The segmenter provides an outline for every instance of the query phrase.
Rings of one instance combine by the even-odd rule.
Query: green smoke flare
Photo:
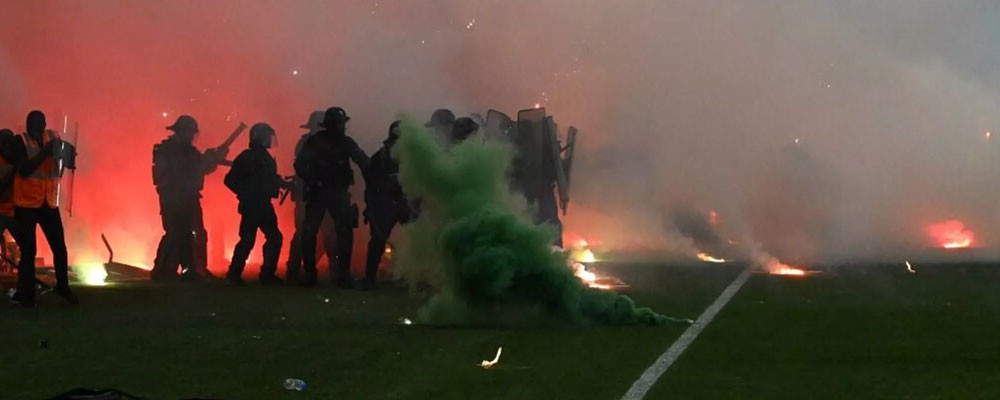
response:
[[[560,316],[574,322],[582,323],[658,325],[673,320],[645,308],[637,308],[629,297],[586,288],[566,265],[566,255],[550,250],[557,233],[547,226],[536,226],[527,216],[524,200],[510,194],[506,174],[512,158],[512,148],[503,144],[482,142],[474,137],[460,144],[447,148],[412,118],[404,116],[401,136],[393,152],[400,162],[400,181],[408,197],[421,199],[421,214],[418,220],[402,228],[394,271],[414,288],[427,286],[433,295],[419,313],[417,321],[430,324],[470,324],[494,322],[502,314],[512,310],[529,314]]]

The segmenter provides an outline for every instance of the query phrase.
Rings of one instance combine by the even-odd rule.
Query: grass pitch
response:
[[[417,399],[539,399],[543,398],[618,399],[636,379],[687,327],[579,327],[556,322],[546,326],[439,328],[400,325],[399,317],[412,317],[423,300],[398,288],[371,292],[297,288],[229,287],[214,283],[165,285],[135,283],[98,287],[77,287],[82,303],[74,308],[49,295],[36,310],[0,305],[0,398],[41,399],[75,387],[114,388],[151,399],[206,398],[233,399]],[[902,266],[849,266],[801,279],[755,275],[651,391],[646,398],[765,399],[788,398],[1000,398],[1000,268],[983,265],[917,266],[918,274],[907,274]],[[596,268],[617,275],[633,286],[626,291],[637,303],[671,316],[696,318],[740,271],[740,266],[671,266],[652,264],[605,265]],[[302,378],[309,386],[305,392],[286,392],[280,384],[287,377]],[[493,356],[498,346],[505,347],[498,367],[485,371],[475,364]]]

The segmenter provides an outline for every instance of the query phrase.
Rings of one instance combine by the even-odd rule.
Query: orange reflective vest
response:
[[[59,186],[60,172],[55,160],[51,156],[46,158],[34,172],[25,178],[18,173],[15,178],[14,191],[14,203],[17,207],[28,208],[40,208],[44,205],[53,208],[59,207]],[[40,145],[25,134],[25,144],[27,152],[27,160],[37,156],[47,144],[58,137],[53,131],[47,131],[43,136],[43,141]]]
[[[0,216],[7,216],[9,217],[14,215],[13,186],[12,184],[8,189],[0,193]],[[8,174],[15,173],[13,165],[6,160],[0,157],[0,177],[7,176]]]

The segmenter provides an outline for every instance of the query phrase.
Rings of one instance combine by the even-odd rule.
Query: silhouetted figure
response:
[[[13,194],[13,189],[16,171],[14,161],[16,158],[17,149],[24,146],[20,138],[7,128],[0,130],[0,245],[2,245],[4,232],[10,232],[12,237],[16,240],[15,219],[14,215],[15,209]]]
[[[457,144],[462,142],[472,135],[477,132],[479,128],[479,124],[469,117],[462,117],[454,121],[450,135],[450,144]]]
[[[32,306],[35,302],[35,259],[37,251],[36,230],[40,226],[53,254],[53,263],[57,283],[55,292],[74,305],[79,301],[70,289],[68,278],[68,257],[63,226],[59,209],[59,182],[62,172],[62,163],[55,155],[55,149],[63,147],[61,140],[55,132],[46,129],[46,119],[42,111],[30,111],[27,117],[24,142],[16,141],[13,157],[17,172],[14,183],[14,201],[18,243],[21,255],[18,266],[18,287],[14,299],[25,306]]]
[[[183,278],[194,279],[210,275],[207,269],[207,232],[205,228],[200,200],[204,182],[204,176],[215,171],[227,152],[227,148],[211,149],[202,154],[192,143],[199,132],[197,121],[191,116],[181,115],[172,126],[166,127],[174,134],[153,147],[153,181],[159,196],[161,218],[165,233],[159,244],[151,275],[154,280],[172,280],[178,277],[176,268],[181,267]]]
[[[247,259],[254,246],[258,229],[264,234],[266,240],[263,249],[263,262],[259,277],[261,283],[266,285],[282,283],[275,273],[282,243],[282,237],[271,199],[277,198],[281,189],[290,185],[278,175],[276,162],[269,152],[275,132],[267,123],[257,123],[250,129],[250,141],[248,149],[238,155],[224,181],[226,186],[237,195],[239,202],[238,211],[241,215],[239,234],[240,240],[235,246],[230,265],[226,278],[228,282],[238,285],[246,285],[241,277]]]
[[[527,195],[527,200],[537,206],[537,214],[536,223],[545,223],[550,225],[555,228],[557,233],[555,245],[562,247],[562,224],[559,218],[559,210],[555,192],[557,184],[557,177],[556,164],[562,161],[554,157],[552,142],[548,137],[543,137],[542,144],[542,163],[541,168],[538,172],[541,176],[540,186],[534,191]],[[545,134],[555,134],[553,132]]]
[[[295,171],[305,184],[304,198],[306,203],[306,213],[302,228],[301,246],[305,275],[301,281],[304,286],[313,286],[316,282],[316,242],[318,230],[324,216],[328,212],[333,218],[337,239],[337,259],[330,262],[331,275],[336,268],[336,282],[339,287],[347,288],[353,286],[350,268],[353,243],[353,230],[358,224],[357,206],[351,202],[349,188],[355,181],[350,165],[351,160],[365,173],[368,168],[368,158],[355,141],[346,135],[346,125],[350,118],[341,107],[332,107],[326,110],[321,126],[325,129],[308,139],[295,161]]]
[[[556,161],[553,154],[552,145],[544,130],[540,129],[530,121],[522,120],[517,123],[518,128],[514,137],[514,145],[518,152],[513,161],[511,171],[513,191],[523,193],[529,205],[534,208],[536,224],[547,223],[553,226],[557,231],[556,245],[562,247],[562,225],[558,215],[558,206],[555,195],[556,181]],[[533,135],[541,135],[541,140],[536,139]]]
[[[411,215],[411,210],[398,179],[399,169],[399,163],[392,157],[391,152],[400,135],[399,128],[400,121],[395,121],[390,126],[388,136],[383,142],[383,146],[372,156],[368,171],[365,175],[366,186],[365,191],[365,219],[370,228],[370,239],[368,243],[364,287],[366,289],[375,289],[377,278],[377,271],[391,233],[396,224],[409,222]]]
[[[300,176],[295,175],[290,191],[290,196],[294,204],[294,225],[295,231],[290,242],[289,255],[286,267],[286,280],[297,283],[302,265],[301,236],[301,227],[305,217],[304,183]],[[319,228],[319,235],[322,239],[324,251],[332,266],[337,255],[336,248],[336,235],[334,231],[332,219],[325,216]],[[320,125],[324,117],[324,111],[314,111],[310,116],[307,123],[299,128],[308,129],[306,133],[302,135],[296,145],[294,153],[297,158],[306,141],[322,129]]]
[[[453,128],[457,118],[451,110],[442,108],[443,109],[438,109],[433,112],[429,121],[425,123],[425,127],[429,128],[442,140],[446,143],[450,142]]]

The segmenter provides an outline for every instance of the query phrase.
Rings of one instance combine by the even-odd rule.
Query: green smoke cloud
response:
[[[402,135],[394,148],[394,155],[400,162],[400,181],[408,197],[421,199],[421,215],[417,221],[403,227],[394,262],[394,272],[412,287],[430,289],[431,297],[418,313],[417,321],[430,324],[471,324],[495,322],[511,311],[532,315],[559,316],[578,323],[658,325],[673,320],[645,308],[638,308],[627,296],[586,288],[567,266],[565,254],[550,250],[557,234],[551,227],[535,225],[527,215],[524,200],[510,193],[506,174],[514,152],[509,145],[472,139],[447,148],[413,118],[402,116]]]

